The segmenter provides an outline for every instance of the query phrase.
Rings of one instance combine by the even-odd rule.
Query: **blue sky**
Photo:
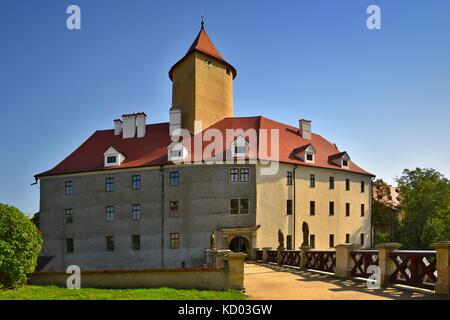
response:
[[[96,130],[112,128],[112,120],[125,113],[143,111],[148,114],[150,122],[166,122],[171,104],[171,83],[167,74],[170,67],[183,56],[198,32],[202,10],[206,17],[206,29],[219,51],[238,71],[234,89],[235,116],[261,115],[296,126],[299,117],[313,120],[313,130],[348,151],[353,160],[367,170],[390,182],[406,168],[433,167],[450,177],[450,128],[450,25],[448,21],[450,0],[415,1],[347,0],[274,1],[252,0],[203,1],[47,0],[43,1],[1,0],[0,5],[0,104],[2,119],[0,127],[0,202],[12,204],[27,213],[36,212],[39,206],[39,186],[30,186],[34,174],[50,169],[76,148]],[[82,31],[69,31],[66,27],[66,8],[71,4],[80,5],[82,12]],[[380,5],[382,12],[382,31],[371,31],[366,28],[366,9],[371,4]]]

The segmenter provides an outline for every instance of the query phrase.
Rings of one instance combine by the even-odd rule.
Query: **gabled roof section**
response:
[[[312,144],[308,144],[306,145],[305,145],[294,150],[293,151],[294,154],[300,153],[301,152],[308,151],[316,153],[316,151]]]
[[[237,72],[235,68],[230,64],[226,61],[223,58],[212,42],[207,33],[202,22],[201,30],[192,44],[188,51],[183,58],[176,63],[169,71],[169,78],[173,81],[173,73],[175,68],[179,64],[188,56],[192,53],[196,51],[203,53],[215,59],[220,61],[225,64],[230,68],[233,73],[233,80],[237,76]]]
[[[330,160],[334,160],[344,158],[342,159],[350,160],[350,158],[347,152],[345,151],[343,152],[341,152],[330,156],[329,159]]]

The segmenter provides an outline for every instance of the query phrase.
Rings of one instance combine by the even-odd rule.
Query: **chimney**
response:
[[[174,107],[170,109],[170,117],[169,134],[172,138],[172,140],[177,140],[179,137],[179,135],[175,135],[174,132],[179,129],[181,129],[181,108],[177,107]]]
[[[299,121],[299,133],[304,139],[311,140],[311,121],[303,119],[302,119],[300,120]]]
[[[145,113],[140,113],[136,114],[136,120],[137,132],[137,136],[138,138],[142,138],[145,137],[146,131],[146,117],[147,117]]]
[[[122,116],[123,122],[124,123],[123,128],[123,139],[128,139],[137,137],[136,136],[136,114],[127,114]]]
[[[116,119],[115,121],[114,119],[114,135],[117,136],[121,134],[123,129],[123,123],[120,119]]]

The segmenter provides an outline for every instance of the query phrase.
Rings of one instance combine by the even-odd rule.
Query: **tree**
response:
[[[400,231],[400,240],[404,247],[410,249],[429,249],[432,242],[450,240],[450,183],[442,174],[433,169],[426,169],[418,168],[412,171],[408,170],[404,170],[403,175],[397,180],[402,198],[402,207],[403,221]]]
[[[394,230],[397,223],[397,214],[396,216],[397,209],[394,204],[391,193],[391,187],[381,179],[373,181],[373,189],[374,191],[372,201],[372,224],[374,232],[374,242],[376,243],[391,242],[396,237]]]
[[[4,204],[0,204],[0,287],[13,288],[20,286],[26,283],[28,273],[34,272],[38,256],[42,246],[42,239],[36,227],[29,218],[16,208]]]

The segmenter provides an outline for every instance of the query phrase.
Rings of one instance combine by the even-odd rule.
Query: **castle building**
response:
[[[313,122],[299,119],[299,126],[287,125],[261,116],[233,117],[233,81],[237,75],[236,69],[222,57],[209,38],[202,24],[200,32],[185,56],[170,69],[169,76],[173,83],[172,107],[169,112],[170,121],[166,123],[148,124],[146,113],[127,114],[114,121],[114,129],[97,131],[57,166],[36,176],[40,181],[40,224],[44,239],[42,271],[63,271],[70,265],[78,265],[83,270],[100,270],[199,267],[205,263],[205,252],[209,245],[211,233],[216,234],[217,248],[248,252],[249,256],[258,248],[278,246],[278,230],[282,231],[287,249],[297,249],[303,242],[302,226],[306,223],[309,230],[309,244],[316,249],[330,249],[341,243],[360,243],[364,248],[371,245],[371,215],[372,175],[355,164],[346,152],[341,151],[333,144],[311,130]],[[225,137],[230,130],[238,133],[231,140],[223,138],[211,154],[216,161],[211,162],[204,155],[208,145],[206,136],[216,135]],[[276,171],[264,173],[269,164],[276,164]],[[200,148],[190,147],[200,135]],[[256,132],[256,137],[248,137],[247,132]]]

